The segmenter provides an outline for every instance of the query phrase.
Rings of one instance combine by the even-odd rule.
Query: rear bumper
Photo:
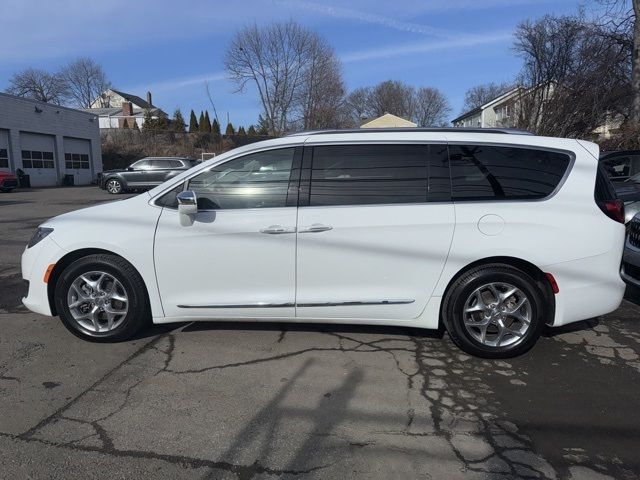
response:
[[[621,255],[618,248],[601,255],[552,265],[544,266],[543,270],[552,274],[555,278],[559,286],[559,293],[555,296],[556,304],[556,311],[553,326],[559,326],[604,315],[617,309],[622,301],[626,286],[620,275],[620,259]]]

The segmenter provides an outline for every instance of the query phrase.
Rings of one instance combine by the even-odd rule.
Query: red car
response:
[[[9,192],[13,189],[18,187],[18,180],[16,176],[10,172],[6,172],[0,171],[0,191],[5,192]]]

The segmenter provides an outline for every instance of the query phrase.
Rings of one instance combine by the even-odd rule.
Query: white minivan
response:
[[[586,141],[535,136],[506,130],[424,129],[309,132],[252,144],[222,154],[136,197],[64,214],[41,224],[22,256],[22,271],[29,288],[23,304],[36,313],[59,316],[70,331],[84,339],[111,341],[129,338],[151,318],[156,323],[205,320],[314,322],[404,326],[432,329],[444,327],[457,345],[473,355],[493,358],[515,356],[533,346],[545,325],[559,326],[609,313],[619,307],[625,287],[619,273],[625,234],[623,208],[598,166],[598,146]]]

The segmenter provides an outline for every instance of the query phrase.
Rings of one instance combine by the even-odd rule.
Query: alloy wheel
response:
[[[129,306],[128,295],[121,282],[112,275],[102,271],[91,271],[80,275],[72,282],[67,295],[67,306],[75,321],[84,329],[97,333],[109,332],[119,327],[125,319]]]
[[[467,299],[464,305],[463,315],[464,325],[468,333],[477,341],[486,346],[493,347],[505,347],[514,346],[523,340],[529,328],[532,318],[532,312],[531,303],[523,291],[512,285],[500,282],[493,282],[481,286],[472,292]]]
[[[121,184],[118,180],[112,179],[107,182],[107,189],[109,193],[115,194],[120,193],[122,189],[122,185]]]

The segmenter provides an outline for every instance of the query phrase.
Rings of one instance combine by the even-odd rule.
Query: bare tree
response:
[[[369,112],[376,117],[387,113],[409,119],[413,117],[415,109],[414,88],[399,81],[388,80],[379,84],[372,89],[369,95],[367,103]]]
[[[13,75],[9,81],[9,86],[5,92],[15,95],[55,104],[60,105],[64,103],[67,93],[65,82],[59,74],[51,74],[39,69],[29,68]]]
[[[421,87],[416,91],[414,103],[415,105],[415,119],[419,126],[424,127],[434,127],[447,125],[448,121],[447,117],[451,112],[451,108],[447,99],[442,92],[435,88],[429,87]]]
[[[465,112],[479,107],[492,100],[513,88],[512,83],[497,83],[492,82],[483,84],[472,87],[466,91],[465,96],[463,110]]]
[[[309,47],[309,55],[308,64],[301,87],[300,95],[298,104],[299,108],[300,123],[303,130],[310,130],[342,127],[346,123],[344,106],[345,90],[340,63],[330,45],[323,38],[313,35]]]
[[[631,76],[632,108],[630,114],[630,120],[636,128],[640,128],[640,22],[636,21],[640,13],[640,0],[598,0],[595,2],[605,7],[604,14],[599,17],[597,21],[599,26],[598,33],[610,41],[619,45],[629,55],[632,66]]]
[[[351,127],[358,127],[363,120],[372,115],[372,114],[369,108],[369,104],[368,100],[371,93],[371,87],[359,87],[348,94],[345,100],[345,105],[346,113]]]
[[[102,67],[92,59],[87,57],[81,57],[63,67],[59,74],[66,87],[68,94],[68,98],[72,105],[79,108],[89,108],[94,100],[104,91],[110,88],[110,84]]]
[[[236,33],[225,55],[225,66],[231,77],[238,87],[238,91],[243,91],[249,82],[254,84],[258,91],[270,133],[275,136],[284,133],[291,125],[295,111],[299,108],[300,99],[305,97],[301,92],[308,83],[308,73],[312,58],[317,58],[313,52],[313,48],[323,44],[316,34],[304,28],[296,22],[291,21],[283,23],[277,23],[261,28],[255,25],[243,29]]]
[[[525,22],[519,25],[515,34],[516,39],[514,48],[525,62],[519,80],[524,86],[518,98],[517,126],[541,134],[570,137],[592,136],[593,131],[614,117],[627,115],[630,90],[630,60],[623,47],[601,35],[600,27],[580,16],[567,16],[559,17],[547,16],[535,22]]]

